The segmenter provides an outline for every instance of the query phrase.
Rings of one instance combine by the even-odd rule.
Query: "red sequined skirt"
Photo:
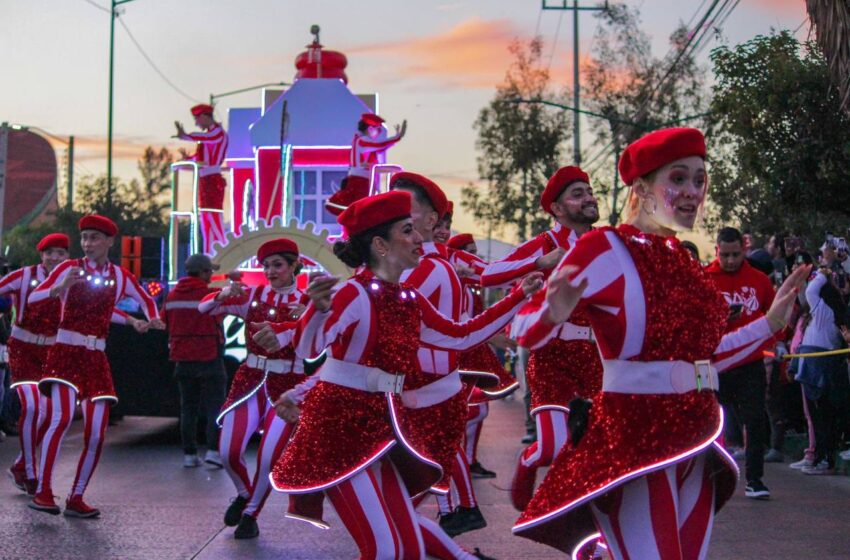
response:
[[[48,351],[46,363],[43,376],[39,382],[39,388],[42,393],[49,395],[49,383],[58,382],[70,386],[76,390],[78,400],[88,399],[93,400],[107,399],[117,402],[117,397],[113,385],[110,367],[105,353],[97,350],[90,350],[84,347],[55,342]]]
[[[223,209],[225,189],[226,183],[221,174],[212,174],[199,178],[198,189],[198,205],[201,208],[218,209]]]
[[[281,374],[275,373],[267,373],[265,381],[265,394],[270,404],[272,404],[285,392],[293,388],[307,378],[304,374],[290,373]]]
[[[411,495],[417,495],[429,489],[441,476],[441,462],[431,455],[430,435],[423,428],[411,430],[412,423],[407,416],[410,410],[395,404],[391,412],[387,395],[383,393],[369,393],[321,381],[307,395],[301,407],[301,413],[295,433],[272,470],[271,481],[276,490],[291,494],[310,494],[323,491],[355,475],[387,454],[395,463]]]
[[[552,408],[566,411],[570,401],[577,397],[591,398],[601,390],[602,378],[602,366],[597,347],[594,343],[583,341],[566,341],[555,339],[539,349],[531,352],[526,375],[529,388],[531,392],[531,415],[536,414],[539,410]]]
[[[252,396],[263,387],[266,375],[264,370],[248,367],[244,362],[238,369],[235,375],[226,399],[216,420],[219,425],[222,424],[224,416]]]
[[[518,388],[518,383],[505,368],[491,347],[485,343],[459,355],[459,369],[462,375],[465,371],[477,371],[489,373],[495,375],[497,379],[489,378],[482,379],[477,382],[477,386],[481,389],[491,398],[503,398]]]
[[[587,432],[576,448],[570,446],[558,455],[532,500],[513,528],[514,534],[546,544],[569,554],[581,540],[596,531],[588,503],[623,484],[650,472],[662,469],[702,453],[710,453],[714,483],[716,511],[720,509],[734,492],[738,472],[734,462],[715,442],[722,429],[722,413],[713,392],[693,392],[680,395],[647,395],[612,393],[601,393],[595,397]]]
[[[8,344],[9,358],[12,386],[29,383],[37,383],[42,378],[49,348],[51,346],[43,345],[38,345],[24,342],[15,338],[10,338]]]

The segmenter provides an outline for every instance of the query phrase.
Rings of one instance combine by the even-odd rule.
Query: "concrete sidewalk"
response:
[[[86,499],[103,511],[102,519],[82,520],[50,516],[26,508],[27,498],[6,479],[0,481],[0,559],[77,558],[120,559],[258,559],[262,558],[309,559],[355,558],[357,549],[328,505],[325,518],[333,525],[327,532],[283,517],[287,502],[282,496],[272,495],[259,521],[261,536],[253,541],[235,541],[231,529],[223,526],[222,515],[235,491],[223,470],[183,469],[175,420],[130,417],[108,430],[106,447]],[[718,560],[808,558],[843,560],[850,558],[850,477],[807,477],[788,468],[786,464],[769,464],[764,480],[775,496],[771,502],[759,502],[743,498],[743,487],[716,519],[710,558]],[[510,528],[518,513],[510,506],[507,490],[523,427],[520,401],[494,402],[482,436],[480,461],[500,475],[494,480],[476,480],[476,490],[489,527],[457,538],[467,548],[477,547],[499,559],[545,559],[565,557],[557,551],[511,535]],[[76,421],[63,446],[54,483],[55,492],[64,498],[70,486],[82,442],[81,423]],[[0,465],[5,470],[17,454],[17,439],[9,438],[0,445]],[[421,508],[428,516],[437,514],[433,499]],[[249,462],[252,466],[256,445],[250,447]]]

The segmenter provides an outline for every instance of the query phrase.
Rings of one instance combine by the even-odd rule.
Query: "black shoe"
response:
[[[521,440],[521,443],[526,444],[530,444],[536,441],[538,439],[537,438],[536,434],[532,433],[526,433]]]
[[[463,533],[484,528],[488,525],[478,506],[467,508],[460,506],[454,511],[452,520],[444,526],[440,525],[449,536],[453,537]]]
[[[495,558],[488,556],[481,552],[479,548],[476,547],[474,550],[473,555],[480,560],[496,560]]]
[[[476,461],[470,465],[470,471],[473,478],[478,478],[482,479],[489,478],[496,478],[496,473],[485,468],[481,464],[481,463]]]
[[[761,500],[769,500],[771,496],[768,488],[760,480],[749,481],[745,489],[745,496],[749,498]]]
[[[257,538],[259,534],[258,525],[255,518],[251,515],[243,514],[234,533],[234,539],[250,539]]]
[[[224,522],[226,526],[237,526],[240,522],[244,510],[248,502],[248,498],[240,496],[238,496],[234,499],[233,499],[224,516]]]
[[[442,513],[437,514],[439,518],[438,523],[441,528],[449,534],[449,529],[452,525],[455,517],[456,511],[444,514]]]

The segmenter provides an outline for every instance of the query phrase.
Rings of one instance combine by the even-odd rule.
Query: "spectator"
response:
[[[775,286],[779,286],[787,275],[789,271],[788,265],[786,259],[784,240],[787,235],[779,233],[771,236],[765,248],[772,260],[774,270],[772,279]]]
[[[814,454],[812,464],[802,466],[802,472],[811,475],[825,475],[834,474],[835,456],[839,443],[840,429],[846,414],[850,389],[846,360],[843,355],[801,358],[796,368],[796,379],[801,383],[806,406],[810,415],[814,430]],[[798,352],[803,354],[834,350],[843,346],[845,340],[850,340],[847,318],[847,306],[834,282],[835,276],[831,269],[829,247],[821,257],[820,267],[806,288],[805,297],[810,309],[810,319],[804,333]]]
[[[770,499],[770,492],[762,481],[767,426],[765,414],[766,372],[761,352],[754,351],[749,362],[720,375],[719,400],[724,409],[735,412],[746,430],[746,472],[747,482],[745,496],[756,499]],[[730,306],[730,314],[726,332],[735,330],[763,316],[773,302],[774,289],[768,277],[754,268],[746,261],[743,236],[736,228],[724,227],[718,234],[716,248],[716,259],[706,269]]]
[[[205,254],[194,254],[187,259],[185,266],[188,276],[181,279],[169,294],[165,304],[165,316],[168,327],[170,360],[176,362],[175,371],[179,386],[181,401],[181,437],[184,453],[184,468],[198,467],[201,463],[197,446],[198,416],[202,411],[206,421],[206,436],[208,449],[203,461],[215,467],[223,467],[218,449],[219,433],[216,418],[225,400],[226,386],[226,375],[222,359],[223,335],[218,318],[198,312],[198,305],[203,297],[214,291],[209,285],[212,274],[217,268]]]

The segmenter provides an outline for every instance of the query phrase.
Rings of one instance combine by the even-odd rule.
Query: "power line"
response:
[[[92,0],[83,0],[83,1],[100,10],[103,11],[108,14],[111,13],[110,9],[100,5]]]
[[[162,79],[162,80],[176,92],[188,100],[195,103],[200,103],[199,100],[189,95],[175,84],[162,72],[136,39],[128,27],[122,19],[118,16],[117,20],[124,29],[132,42],[136,47],[140,53],[152,68]]]
[[[548,62],[547,67],[547,74],[551,68],[558,40],[562,22],[563,16],[563,10],[559,14],[558,22],[553,40]]]

